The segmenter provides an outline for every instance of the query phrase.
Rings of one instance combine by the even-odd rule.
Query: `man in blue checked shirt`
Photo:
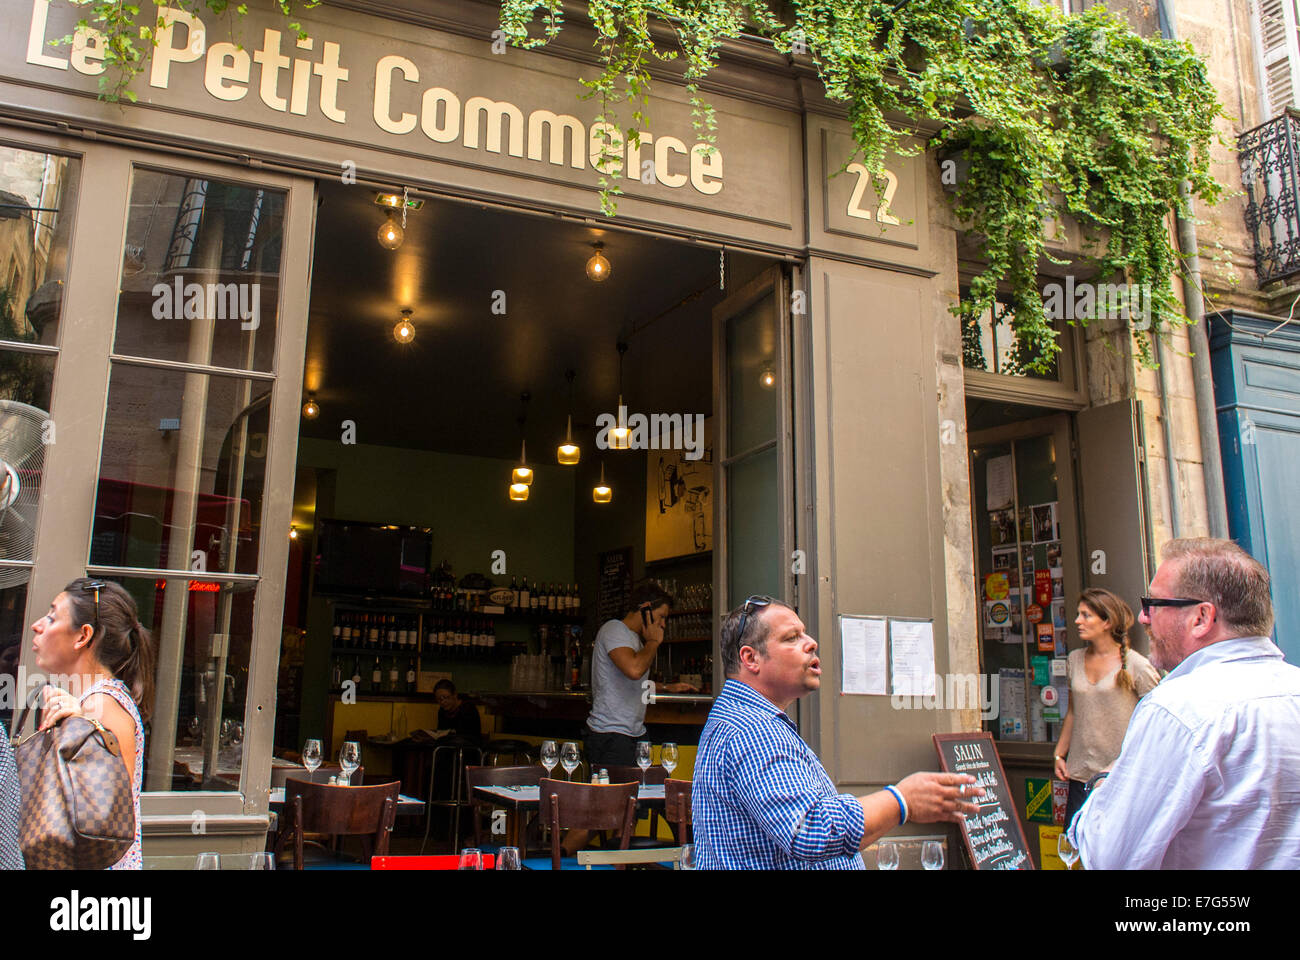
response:
[[[863,869],[860,851],[903,822],[959,821],[964,813],[977,813],[977,806],[964,798],[984,795],[972,776],[963,774],[916,773],[874,795],[862,798],[837,793],[834,784],[784,712],[791,702],[821,686],[817,645],[796,613],[781,601],[755,595],[728,615],[721,629],[721,654],[726,680],[705,724],[696,758],[692,802],[696,859],[698,869]]]

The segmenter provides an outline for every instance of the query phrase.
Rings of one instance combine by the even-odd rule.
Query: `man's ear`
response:
[[[757,672],[759,657],[754,648],[747,646],[742,646],[738,653],[738,657],[742,669],[746,669],[752,672]]]

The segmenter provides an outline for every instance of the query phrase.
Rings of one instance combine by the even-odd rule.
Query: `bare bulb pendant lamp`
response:
[[[402,315],[402,319],[393,327],[393,334],[394,338],[399,344],[404,345],[410,344],[415,338],[415,328],[410,319],[412,311],[409,307],[401,311]]]
[[[586,263],[586,274],[593,282],[602,282],[608,278],[611,272],[611,266],[609,261],[601,252],[604,243],[597,241],[591,245],[595,251]]]
[[[604,464],[602,463],[599,483],[593,489],[593,501],[596,503],[609,503],[612,499],[612,488],[607,484],[605,479]]]
[[[309,393],[302,409],[302,415],[305,419],[312,420],[316,419],[320,413],[320,409],[315,399],[314,393]]]
[[[570,389],[570,410],[567,421],[565,441],[557,447],[557,462],[561,465],[575,465],[579,463],[581,452],[579,446],[573,442],[572,431],[573,385],[576,374],[574,370],[570,369],[565,373]]]
[[[760,382],[763,387],[770,388],[774,386],[775,382],[775,375],[774,371],[770,366],[763,369],[760,378]]]
[[[380,245],[386,249],[392,251],[397,249],[403,244],[407,217],[407,206],[409,191],[408,187],[403,187],[401,218],[401,225],[397,224],[392,211],[388,211],[385,222],[381,225],[377,233],[377,238]]]

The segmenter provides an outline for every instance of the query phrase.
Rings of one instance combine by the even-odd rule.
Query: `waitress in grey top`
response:
[[[1106,589],[1090,588],[1080,595],[1075,623],[1080,637],[1088,646],[1070,652],[1066,669],[1070,690],[1068,709],[1053,759],[1056,777],[1069,783],[1066,822],[1067,826],[1083,803],[1085,783],[1097,774],[1108,771],[1118,757],[1131,716],[1139,700],[1161,680],[1159,674],[1145,657],[1130,648],[1128,633],[1135,620],[1131,609],[1121,598]]]

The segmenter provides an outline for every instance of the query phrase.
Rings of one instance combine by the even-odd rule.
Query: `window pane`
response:
[[[46,449],[56,438],[55,426],[48,415],[55,363],[55,357],[34,355],[0,349],[0,560],[32,560]]]
[[[0,145],[0,340],[56,345],[71,228],[80,171],[80,160]]]
[[[779,388],[779,372],[776,368],[777,330],[773,293],[769,293],[727,323],[728,407],[728,456],[735,456],[777,437],[777,392]]]
[[[252,584],[223,584],[187,579],[116,578],[136,600],[140,622],[151,631],[157,651],[153,716],[146,726],[146,790],[238,790],[243,744],[240,737],[247,694],[252,637],[254,588]],[[206,773],[210,751],[215,750],[215,776]]]
[[[24,621],[27,586],[30,576],[30,569],[0,567],[0,720],[7,730],[11,729],[14,712],[26,690],[17,672],[24,639],[30,639],[30,634]]]
[[[118,364],[111,374],[90,557],[92,565],[256,573],[263,492],[270,383],[239,378],[157,370]]]
[[[782,588],[780,537],[780,525],[773,520],[781,515],[778,493],[778,468],[777,449],[771,448],[727,467],[728,537],[728,601],[734,606],[753,593],[780,597]]]
[[[285,200],[284,192],[137,168],[133,178],[114,351],[120,354],[183,361],[241,369],[272,370]]]

